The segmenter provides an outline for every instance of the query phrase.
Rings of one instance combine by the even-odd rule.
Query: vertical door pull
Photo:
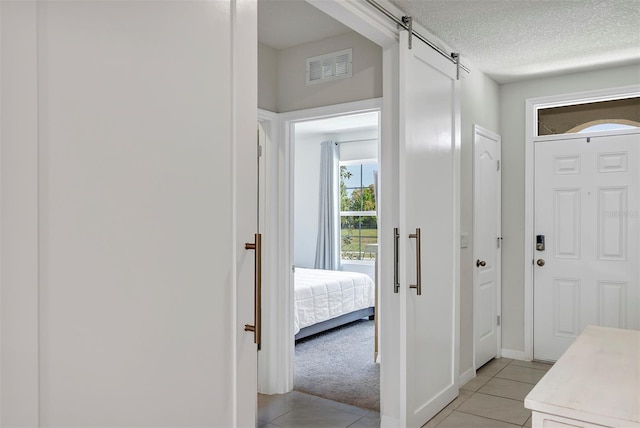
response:
[[[421,232],[420,228],[416,228],[416,232],[413,234],[409,234],[410,239],[416,238],[416,261],[417,283],[415,284],[411,284],[409,288],[416,288],[416,295],[421,295]]]
[[[245,249],[250,250],[255,250],[254,275],[254,325],[246,324],[243,330],[247,331],[254,332],[254,341],[258,346],[258,350],[260,350],[261,340],[261,274],[262,270],[261,267],[262,263],[261,238],[261,233],[255,233],[255,243],[245,243]]]
[[[400,237],[399,230],[396,226],[394,229],[394,293],[399,293],[400,284],[399,281],[399,239]]]

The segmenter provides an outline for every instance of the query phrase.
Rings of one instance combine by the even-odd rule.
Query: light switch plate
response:
[[[469,237],[467,233],[463,232],[462,232],[460,236],[460,248],[468,248],[469,246]]]

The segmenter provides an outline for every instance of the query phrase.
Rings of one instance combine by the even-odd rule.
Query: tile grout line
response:
[[[497,419],[485,416],[482,416],[467,412],[456,410],[454,412],[462,413],[476,417],[482,418],[494,421],[496,421],[509,424],[516,426],[523,426],[526,422],[528,419],[521,425],[512,422],[504,421],[506,420]]]
[[[504,381],[514,382],[518,384],[534,386],[538,383],[531,383],[520,380],[499,377],[500,373],[505,369],[510,366],[514,368],[523,369],[531,369],[545,373],[550,369],[546,369],[517,364],[512,364],[517,360],[512,360],[501,367],[494,367],[493,370],[498,369],[492,376],[480,374],[478,376],[483,376],[489,379],[481,385],[475,390],[465,389],[461,386],[460,391],[465,391],[470,394],[467,398],[454,409],[442,409],[451,412],[439,422],[436,426],[440,426],[441,423],[456,412],[486,419],[510,424],[514,426],[518,426],[525,427],[531,416],[530,414],[522,425],[518,425],[511,422],[459,410],[464,403],[479,394],[486,396],[500,398],[520,403],[523,407],[523,401],[515,398],[498,395],[480,391],[493,379],[498,379]],[[364,414],[354,413],[346,409],[335,407],[333,409],[359,416],[357,420],[349,424],[345,428],[351,427],[367,418],[380,417],[379,413],[368,409],[362,409],[369,411]],[[270,424],[274,426],[279,426],[273,421],[293,411],[295,409],[290,409],[282,414],[275,417],[268,421],[264,421],[264,424]]]
[[[478,391],[477,393],[484,395],[493,397],[506,399],[514,401],[517,401],[523,404],[524,402],[524,400],[522,400],[514,398],[502,396],[500,395],[492,394],[485,392]],[[529,385],[531,384],[527,384],[525,385]]]
[[[491,394],[487,394],[479,391],[494,378],[498,379],[507,380],[524,384],[532,385],[528,383],[504,378],[497,377],[505,368],[511,365],[515,360],[512,360],[491,376],[486,376],[490,379],[474,391],[470,390],[465,390],[473,393],[465,400],[465,402],[469,400],[477,394],[481,394],[494,397],[506,399],[522,403],[523,407],[524,407],[523,401],[506,397],[498,396]],[[484,416],[477,415],[459,410],[464,403],[464,402],[458,406],[446,417],[435,426],[436,428],[449,417],[456,412],[465,414],[509,424],[516,426],[525,427],[525,425],[531,416],[528,417],[523,424],[519,425],[514,423],[498,419],[491,418]],[[512,367],[528,368],[532,367],[520,366],[514,363]],[[546,371],[542,369],[536,369],[534,370]]]

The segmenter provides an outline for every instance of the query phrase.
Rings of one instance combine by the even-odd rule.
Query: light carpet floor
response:
[[[380,403],[379,364],[374,363],[374,321],[360,320],[344,326],[298,341],[295,348],[296,363],[295,382],[294,389],[303,392],[364,408],[379,411]]]

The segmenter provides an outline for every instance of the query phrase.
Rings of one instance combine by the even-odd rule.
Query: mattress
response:
[[[352,272],[295,268],[294,315],[295,333],[297,334],[302,328],[358,310],[375,306],[375,284],[367,274]]]

